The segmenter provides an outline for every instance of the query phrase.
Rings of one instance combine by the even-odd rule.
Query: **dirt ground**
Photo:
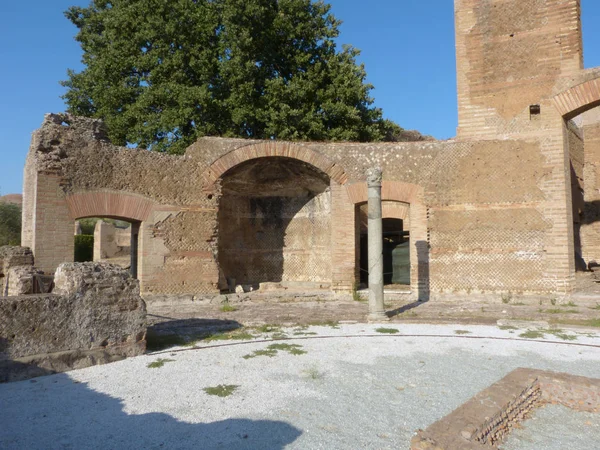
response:
[[[351,295],[339,296],[326,291],[295,292],[276,291],[264,293],[253,293],[216,296],[209,300],[188,298],[156,301],[152,299],[147,301],[149,326],[160,333],[191,334],[214,328],[238,326],[253,326],[266,324],[281,325],[303,325],[339,322],[366,322],[368,307],[366,291],[360,292],[363,301],[353,300]],[[390,323],[451,323],[474,324],[508,324],[521,321],[542,327],[584,327],[600,330],[600,289],[598,284],[588,277],[578,281],[581,288],[577,293],[565,298],[553,296],[520,296],[508,294],[476,295],[464,295],[448,294],[424,302],[408,301],[408,295],[395,292],[386,294],[386,310]]]

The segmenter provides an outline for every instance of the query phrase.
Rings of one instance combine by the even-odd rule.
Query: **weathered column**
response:
[[[381,188],[382,184],[382,172],[380,168],[372,168],[367,171],[368,199],[368,252],[369,274],[369,308],[368,321],[377,321],[388,320],[384,310],[383,275],[383,250],[382,217]]]

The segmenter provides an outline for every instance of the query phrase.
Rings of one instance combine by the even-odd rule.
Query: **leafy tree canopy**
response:
[[[82,45],[84,69],[80,74],[70,70],[63,84],[68,90],[64,96],[70,113],[105,119],[111,140],[118,145],[133,144],[143,148],[179,153],[203,135],[266,139],[375,141],[385,139],[395,140],[402,130],[399,126],[382,118],[381,110],[374,107],[364,67],[355,61],[359,51],[348,45],[338,52],[334,43],[340,23],[330,12],[330,6],[321,1],[305,0],[93,0],[88,7],[72,7],[64,14],[79,29],[76,39]]]
[[[7,245],[20,245],[21,239],[21,208],[17,205],[0,201],[0,246]]]

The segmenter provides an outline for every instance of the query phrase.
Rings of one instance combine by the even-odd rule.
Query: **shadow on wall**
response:
[[[330,281],[330,267],[317,266],[326,259],[323,255],[330,253],[329,210],[329,178],[308,164],[282,157],[272,157],[246,162],[232,169],[223,176],[221,197],[218,211],[219,233],[218,246],[219,264],[232,291],[236,285],[250,285],[256,288],[264,282],[299,281]],[[289,273],[285,273],[284,262],[290,267]]]
[[[50,376],[0,385],[0,402],[2,413],[2,425],[0,429],[0,449],[93,448],[218,449],[281,449],[293,442],[301,435],[301,431],[284,422],[278,421],[235,418],[209,423],[191,424],[180,421],[167,414],[154,412],[145,414],[125,413],[122,401],[91,389],[65,374],[58,374]],[[188,397],[178,410],[187,410],[196,413],[204,408],[208,401],[203,392]],[[141,373],[135,383],[149,383]],[[147,409],[157,409],[161,406],[147,405]]]
[[[417,241],[415,245],[416,246],[418,266],[418,300],[422,302],[428,301],[430,298],[430,277],[429,266],[430,258],[429,245],[427,241]]]

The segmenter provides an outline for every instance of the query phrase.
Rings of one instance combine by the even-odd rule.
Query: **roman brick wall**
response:
[[[408,209],[412,245],[413,287],[433,292],[456,291],[553,291],[568,283],[554,269],[564,254],[552,255],[554,220],[553,211],[548,209],[547,191],[555,169],[548,165],[543,142],[531,139],[516,141],[456,141],[384,144],[263,142],[234,139],[202,138],[183,156],[169,156],[133,149],[119,148],[97,139],[84,139],[75,125],[65,126],[48,120],[38,133],[58,134],[53,152],[54,175],[39,176],[40,180],[54,183],[54,206],[45,208],[47,215],[60,211],[69,221],[68,233],[72,240],[72,221],[83,215],[104,215],[140,220],[140,280],[145,294],[213,293],[224,287],[223,274],[219,272],[219,239],[223,239],[223,250],[237,232],[231,225],[235,219],[251,221],[248,199],[244,205],[225,199],[219,214],[223,179],[247,161],[261,161],[269,167],[269,158],[283,158],[310,165],[330,183],[324,198],[298,208],[297,232],[291,232],[280,246],[297,256],[301,246],[327,249],[327,258],[322,251],[300,264],[303,268],[287,271],[289,279],[311,280],[307,261],[322,261],[319,280],[330,270],[329,281],[334,289],[349,290],[357,279],[356,250],[358,206],[367,200],[356,192],[366,192],[365,173],[368,167],[381,166],[384,176],[384,200]],[[248,253],[240,252],[239,264],[251,267],[250,254],[260,252],[260,247],[253,247]],[[321,214],[331,225],[307,228]],[[219,215],[230,215],[221,234]],[[60,225],[62,219],[49,217]],[[249,227],[239,225],[244,234]]]
[[[359,278],[357,243],[360,233],[360,206],[367,201],[365,170],[378,166],[383,170],[382,196],[389,214],[405,215],[410,234],[411,284],[414,296],[423,299],[436,292],[550,292],[567,295],[573,287],[578,244],[587,261],[597,257],[600,239],[595,223],[596,179],[598,120],[575,127],[567,121],[600,103],[600,69],[583,70],[579,0],[455,0],[459,124],[457,140],[393,143],[277,142],[203,137],[188,148],[184,156],[158,154],[141,150],[116,147],[107,142],[101,121],[50,114],[34,135],[26,166],[23,237],[48,271],[72,256],[72,221],[82,217],[103,216],[139,221],[139,279],[144,294],[210,294],[227,287],[227,277],[252,282],[272,279],[329,282],[333,290],[350,291]],[[256,179],[244,178],[243,171],[253,166],[276,173],[286,160],[289,186],[277,182],[287,192],[270,195]],[[319,192],[309,190],[304,204],[300,192],[288,192],[305,177],[307,166],[324,184]],[[270,257],[278,260],[278,277],[247,275],[266,268]],[[576,189],[584,188],[583,219],[579,217],[581,206]],[[276,219],[265,229],[265,211]],[[311,273],[310,267],[318,267],[318,277]],[[260,238],[269,234],[268,247]],[[268,199],[268,209],[257,207]]]
[[[539,132],[539,123],[531,117],[529,105],[540,105],[560,91],[561,80],[579,73],[583,67],[583,57],[579,0],[455,0],[455,18],[459,120],[457,136],[463,138],[494,138],[499,135],[514,135]],[[540,112],[545,113],[546,108],[543,104]]]

